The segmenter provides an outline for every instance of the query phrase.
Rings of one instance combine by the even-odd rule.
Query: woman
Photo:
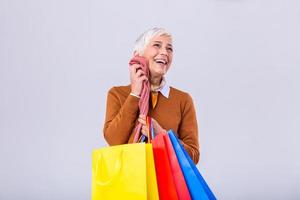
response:
[[[108,91],[106,117],[103,131],[105,138],[109,145],[116,145],[128,143],[133,143],[135,132],[135,128],[137,121],[142,124],[141,133],[147,136],[146,116],[139,113],[139,103],[140,97],[143,87],[143,83],[149,81],[151,86],[150,103],[148,115],[152,118],[155,133],[164,133],[171,128],[175,132],[196,165],[199,160],[198,130],[195,109],[191,98],[189,94],[169,86],[166,84],[165,76],[172,62],[173,57],[172,36],[165,29],[159,28],[153,28],[142,34],[136,41],[134,51],[134,56],[141,56],[147,60],[151,77],[148,78],[141,68],[141,64],[130,64],[130,85],[126,86],[113,87]]]

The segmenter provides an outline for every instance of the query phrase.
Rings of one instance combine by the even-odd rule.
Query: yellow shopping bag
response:
[[[147,194],[148,200],[159,200],[159,196],[156,177],[155,165],[154,161],[152,144],[146,144],[146,159],[147,165],[146,163],[147,177]]]
[[[92,160],[92,200],[148,200],[159,200],[158,194],[155,171],[152,148],[151,144],[139,143],[129,144],[101,148],[93,151]]]

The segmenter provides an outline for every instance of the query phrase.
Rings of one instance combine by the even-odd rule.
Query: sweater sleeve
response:
[[[193,102],[189,94],[188,97],[182,108],[182,117],[178,132],[179,137],[184,147],[187,151],[191,157],[196,165],[199,161],[200,154],[199,150],[198,133],[198,127],[197,123],[196,114]]]
[[[136,119],[138,114],[138,106],[139,98],[129,95],[128,96],[123,104],[120,100],[118,92],[115,87],[108,92],[107,99],[106,114],[104,127],[103,129],[104,137],[109,145],[116,145],[128,143],[129,138],[133,128],[134,128]]]

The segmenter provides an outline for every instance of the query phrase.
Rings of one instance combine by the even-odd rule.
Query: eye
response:
[[[161,47],[161,45],[157,43],[153,44],[154,47]]]
[[[173,48],[169,47],[166,49],[171,52],[173,52]]]

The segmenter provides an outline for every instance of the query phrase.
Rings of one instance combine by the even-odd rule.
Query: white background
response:
[[[251,200],[255,199],[272,200],[288,200],[300,198],[300,149],[299,145],[300,135],[300,96],[299,92],[300,80],[300,0],[185,0],[120,1],[28,0],[0,0],[0,200],[64,200],[68,199],[83,200],[90,199],[91,189],[91,150],[106,145],[102,135],[107,91],[111,86],[129,84],[128,63],[131,56],[134,42],[138,35],[147,29],[155,26],[164,27],[174,34],[174,61],[166,79],[170,85],[189,92],[192,96],[196,107],[200,134],[201,160],[198,166],[202,174],[219,199],[232,200]]]

